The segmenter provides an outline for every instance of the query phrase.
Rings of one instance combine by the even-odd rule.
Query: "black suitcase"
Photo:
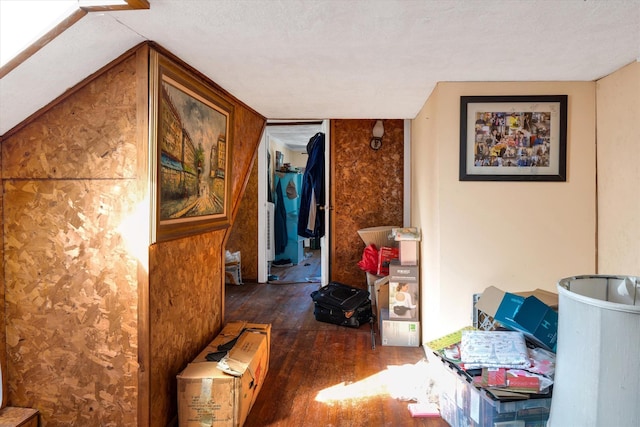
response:
[[[356,288],[337,282],[330,282],[329,284],[311,293],[311,297],[314,302],[314,315],[316,320],[337,325],[355,328],[359,328],[362,324],[369,323],[371,327],[372,343],[372,348],[375,348],[375,339],[373,326],[374,320],[369,292],[365,290]]]
[[[316,320],[337,325],[349,327],[358,328],[363,324],[371,322],[372,316],[372,310],[371,303],[368,299],[368,301],[359,306],[354,310],[344,311],[338,308],[331,308],[316,302],[314,305],[314,315]]]

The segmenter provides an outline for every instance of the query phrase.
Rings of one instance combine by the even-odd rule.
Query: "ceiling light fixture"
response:
[[[377,120],[373,128],[372,133],[372,137],[370,141],[370,147],[375,150],[377,150],[381,147],[382,143],[382,138],[384,134],[384,126],[382,120]]]

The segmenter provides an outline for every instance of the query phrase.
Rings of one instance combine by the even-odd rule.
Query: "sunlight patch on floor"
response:
[[[388,396],[395,399],[406,401],[433,402],[437,397],[434,386],[434,381],[430,375],[430,370],[426,361],[422,361],[415,364],[395,365],[389,366],[384,370],[357,382],[343,382],[321,390],[317,395],[315,401],[330,404],[334,402],[344,402],[348,400],[360,400],[382,396]]]

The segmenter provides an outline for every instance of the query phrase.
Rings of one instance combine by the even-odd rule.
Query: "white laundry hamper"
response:
[[[557,286],[559,297],[559,317],[555,379],[548,427],[566,427],[570,426],[591,427],[640,427],[640,278],[631,276],[590,275],[571,277],[560,280]]]

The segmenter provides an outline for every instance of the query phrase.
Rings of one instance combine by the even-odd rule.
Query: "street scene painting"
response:
[[[163,73],[161,69],[157,99],[158,110],[157,117],[157,207],[159,239],[179,237],[228,225],[230,146],[230,132],[231,112],[218,103],[213,96],[209,97],[194,84],[194,88],[179,74]]]

